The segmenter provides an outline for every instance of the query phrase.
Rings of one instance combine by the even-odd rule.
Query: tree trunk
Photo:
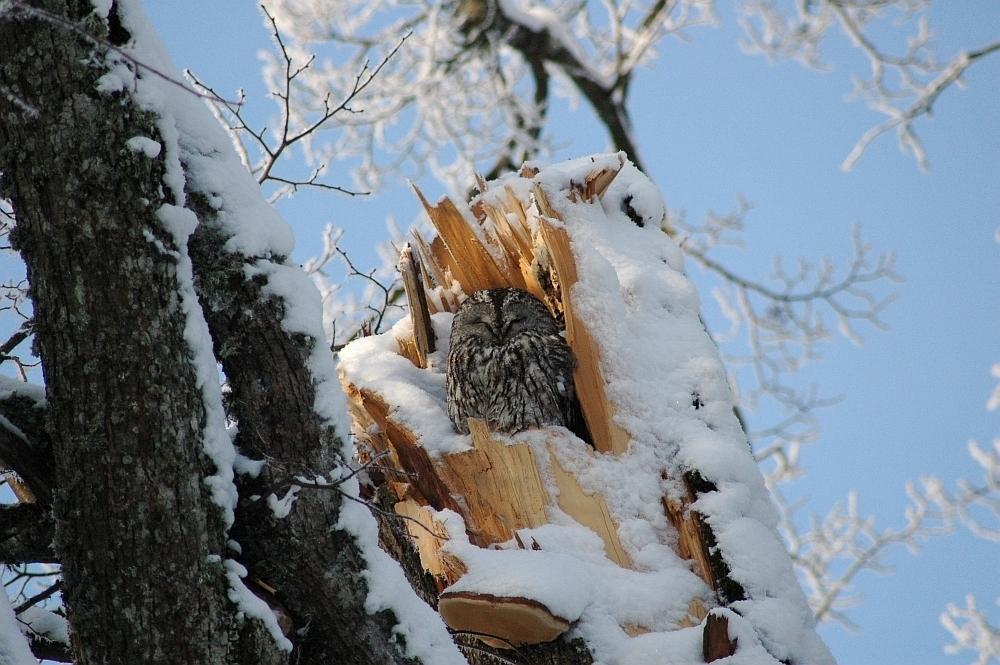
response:
[[[45,419],[52,447],[0,440],[1,461],[23,470],[52,454],[56,477],[31,473],[29,487],[54,494],[56,557],[64,564],[64,592],[77,663],[293,663],[412,664],[391,612],[367,613],[367,561],[354,535],[337,527],[343,499],[336,491],[303,491],[286,517],[277,517],[262,497],[285,494],[296,476],[332,473],[345,462],[335,427],[316,410],[318,384],[309,357],[320,340],[284,330],[285,302],[269,290],[264,274],[248,280],[246,268],[264,263],[289,271],[282,257],[249,257],[224,249],[227,238],[195,177],[187,177],[187,204],[201,224],[190,240],[174,238],[156,213],[165,204],[178,204],[165,193],[165,155],[153,157],[129,149],[128,140],[140,136],[168,145],[157,129],[160,118],[138,107],[129,92],[98,93],[106,41],[124,46],[132,37],[112,6],[107,23],[95,16],[89,2],[47,0],[33,8],[16,6],[0,18],[0,167],[3,195],[12,199],[18,223],[13,241],[26,261],[48,398]],[[238,446],[245,455],[267,461],[259,477],[238,477],[240,499],[230,532],[203,479],[217,470],[203,448],[210,412],[199,384],[186,327],[204,315],[231,389],[228,415],[239,423]],[[294,652],[280,652],[259,622],[243,618],[232,601],[223,560],[236,556],[226,543],[231,536],[239,545],[239,561],[249,569],[248,582],[284,619]],[[16,511],[22,522],[37,516],[39,528],[11,527],[18,537],[5,551],[10,559],[53,558],[45,547],[47,505]],[[200,307],[182,297],[183,261],[189,250]]]
[[[0,169],[3,173],[2,195],[12,199],[18,222],[11,239],[26,261],[48,400],[47,420],[55,461],[55,549],[63,567],[65,599],[77,663],[237,663],[241,624],[227,595],[224,521],[202,478],[216,471],[203,449],[206,410],[192,364],[179,288],[178,265],[174,241],[155,213],[164,201],[164,162],[127,149],[126,142],[135,135],[159,139],[155,117],[138,109],[126,93],[100,94],[95,86],[104,69],[93,65],[94,44],[72,30],[17,7],[0,21],[0,91]],[[39,6],[105,39],[109,36],[89,3],[52,0]]]

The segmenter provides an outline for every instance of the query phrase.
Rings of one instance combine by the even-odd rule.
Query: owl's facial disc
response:
[[[493,342],[498,343],[502,341],[503,337],[502,331],[499,327],[498,323],[491,317],[484,317],[475,321],[476,325],[481,327],[483,331]]]
[[[525,318],[520,316],[514,316],[502,324],[502,328],[500,331],[500,337],[504,340],[509,340],[514,337],[524,329]]]

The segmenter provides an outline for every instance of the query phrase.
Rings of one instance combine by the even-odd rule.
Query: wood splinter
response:
[[[724,615],[716,612],[712,612],[707,615],[703,636],[703,659],[707,663],[734,655],[736,652],[738,639],[730,639],[728,632],[728,618]]]
[[[411,358],[420,368],[427,368],[427,356],[436,350],[436,339],[431,322],[427,299],[419,262],[414,260],[412,247],[408,242],[400,254],[398,267],[401,274],[405,292],[407,297],[414,334],[414,350],[416,358]]]

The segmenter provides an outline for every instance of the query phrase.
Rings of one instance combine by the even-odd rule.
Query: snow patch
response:
[[[274,494],[270,494],[267,498],[267,503],[273,514],[277,519],[282,519],[288,516],[297,498],[298,493],[301,489],[301,486],[292,484],[283,497],[279,498]]]
[[[37,665],[38,661],[34,657],[31,651],[27,640],[19,628],[19,624],[6,593],[0,593],[0,663],[12,665]]]
[[[113,0],[91,0],[91,4],[93,7],[96,14],[103,19],[107,19],[109,15],[113,2]]]
[[[160,154],[161,148],[160,143],[148,137],[140,136],[136,136],[126,140],[126,145],[131,152],[141,153],[150,159],[154,159]]]
[[[243,581],[249,571],[237,561],[230,559],[225,559],[224,564],[229,582],[228,598],[237,606],[239,613],[248,618],[260,620],[269,632],[278,647],[283,651],[292,652],[293,645],[282,632],[275,615],[264,601],[252,593],[245,585]]]
[[[9,377],[5,376],[0,376],[0,400],[5,400],[17,397],[22,397],[27,398],[35,402],[37,408],[43,408],[46,404],[46,395],[44,386],[30,383]]]

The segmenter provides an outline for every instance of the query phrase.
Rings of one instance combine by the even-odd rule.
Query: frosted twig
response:
[[[955,654],[965,651],[970,651],[977,655],[973,665],[989,665],[1000,660],[1000,627],[992,623],[986,613],[978,607],[974,596],[970,594],[965,597],[965,607],[949,604],[940,617],[941,624],[951,634],[953,642],[944,646],[946,653]]]
[[[845,38],[866,58],[869,71],[867,77],[855,77],[855,95],[866,100],[869,108],[885,116],[886,120],[873,126],[861,136],[842,163],[842,169],[850,170],[873,142],[885,133],[896,130],[901,149],[912,154],[921,168],[927,165],[925,150],[914,129],[915,121],[925,115],[930,115],[934,104],[940,95],[954,84],[960,84],[962,75],[974,63],[1000,50],[1000,40],[956,54],[946,65],[939,62],[932,48],[932,33],[924,14],[931,0],[818,0],[814,2],[776,2],[772,0],[743,0],[741,21],[747,40],[747,49],[773,57],[791,57],[810,67],[823,67],[820,55],[821,44],[838,25]],[[902,53],[895,55],[880,47],[869,34],[879,30],[868,28],[880,20],[897,31],[903,26],[916,25]]]
[[[814,387],[796,388],[789,378],[818,353],[816,347],[830,336],[826,320],[832,317],[843,337],[859,343],[857,324],[863,322],[879,330],[885,327],[880,315],[894,298],[880,293],[885,283],[898,281],[891,252],[874,257],[871,246],[863,241],[857,228],[852,231],[853,257],[845,270],[839,273],[828,259],[815,263],[800,259],[794,272],[786,269],[780,258],[775,260],[772,285],[737,274],[710,254],[721,244],[737,244],[750,205],[741,200],[736,210],[726,214],[710,214],[702,224],[692,225],[681,215],[671,215],[670,224],[683,250],[697,263],[718,276],[721,282],[714,294],[721,311],[731,327],[714,335],[731,367],[748,370],[749,381],[739,396],[739,403],[751,413],[757,409],[762,399],[770,400],[781,409],[778,420],[762,427],[749,424],[748,434],[755,445],[758,461],[770,460],[774,462],[769,471],[774,480],[789,481],[799,476],[798,449],[818,436],[815,411],[839,400],[818,395]]]
[[[983,479],[975,482],[965,479],[957,481],[955,491],[948,492],[941,481],[935,478],[925,479],[928,496],[945,511],[954,516],[975,536],[1000,545],[1000,437],[993,441],[992,449],[986,449],[973,440],[968,445],[969,455],[983,472]],[[1000,659],[1000,616],[991,620],[977,605],[975,597],[970,593],[965,599],[965,608],[951,603],[940,616],[941,625],[951,634],[953,642],[945,646],[946,653],[970,651],[976,655],[975,665],[987,665]],[[1000,409],[1000,383],[989,396],[986,406],[989,411]],[[990,371],[1000,381],[1000,365],[995,364]]]
[[[950,521],[922,494],[909,485],[906,492],[911,502],[905,513],[905,524],[899,528],[878,529],[872,517],[863,516],[859,511],[857,494],[850,493],[845,507],[837,505],[823,518],[814,517],[808,533],[799,532],[794,513],[802,506],[789,505],[781,493],[772,487],[781,517],[780,527],[786,538],[792,558],[802,577],[810,603],[819,621],[831,620],[850,628],[854,626],[842,610],[856,603],[859,597],[850,594],[851,585],[860,573],[867,571],[885,573],[892,569],[882,561],[884,556],[895,545],[903,545],[914,551],[922,540],[951,531]]]
[[[246,121],[241,110],[244,96],[241,91],[238,103],[227,102],[211,87],[202,82],[189,72],[190,79],[211,98],[219,102],[231,115],[230,130],[250,137],[262,158],[251,166],[246,155],[246,147],[241,145],[245,161],[259,183],[272,182],[282,185],[272,197],[272,201],[298,191],[300,186],[335,191],[353,196],[366,195],[370,193],[321,182],[317,180],[327,167],[325,163],[315,168],[310,176],[300,179],[274,175],[273,170],[289,148],[308,139],[313,133],[326,127],[331,119],[341,113],[360,113],[351,106],[352,102],[367,89],[407,40],[408,35],[403,35],[375,68],[371,69],[367,60],[363,62],[350,89],[339,103],[334,103],[332,93],[327,91],[322,101],[322,110],[317,117],[299,126],[292,126],[296,115],[291,108],[294,82],[312,67],[315,61],[314,54],[304,58],[302,64],[298,64],[288,48],[275,19],[265,5],[260,6],[271,27],[271,34],[283,64],[283,80],[281,85],[273,88],[271,94],[279,100],[280,116],[280,131],[273,146],[266,136],[267,129],[254,130]]]

